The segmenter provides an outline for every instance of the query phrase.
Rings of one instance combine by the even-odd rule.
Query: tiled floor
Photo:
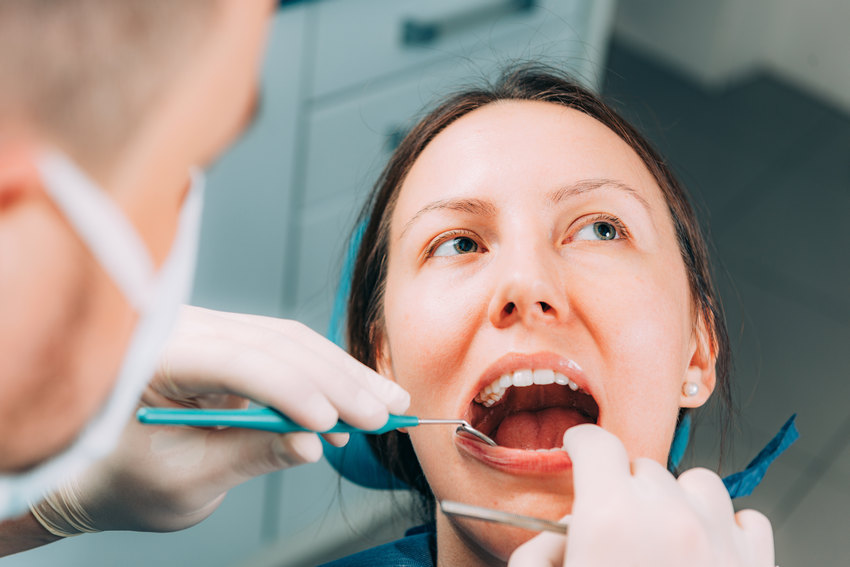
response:
[[[605,92],[655,142],[693,194],[715,249],[719,286],[727,312],[736,362],[733,377],[739,413],[725,471],[744,466],[792,412],[797,412],[801,439],[777,461],[756,493],[740,503],[766,512],[774,524],[778,564],[787,565],[847,566],[850,562],[850,414],[847,410],[850,391],[850,232],[844,228],[850,211],[850,117],[770,76],[757,77],[719,93],[710,93],[617,43],[611,51]],[[691,464],[716,465],[716,439],[708,423],[699,433]]]

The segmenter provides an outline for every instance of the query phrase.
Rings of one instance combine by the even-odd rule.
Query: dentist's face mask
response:
[[[200,171],[192,171],[192,186],[184,202],[177,235],[168,258],[157,273],[146,246],[131,223],[111,198],[66,157],[52,152],[41,157],[39,169],[46,190],[99,263],[115,282],[139,317],[114,386],[103,406],[67,449],[25,473],[0,476],[0,520],[19,515],[27,509],[28,502],[38,500],[57,483],[81,472],[113,449],[144,388],[155,372],[159,356],[168,338],[180,306],[187,300],[191,289],[197,251],[203,193],[203,177]]]

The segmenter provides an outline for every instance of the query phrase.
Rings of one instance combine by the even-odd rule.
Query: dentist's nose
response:
[[[505,258],[499,274],[495,275],[498,279],[488,310],[488,315],[491,322],[496,328],[503,328],[519,322],[528,325],[548,324],[563,321],[569,311],[566,291],[556,275],[557,269],[548,270],[548,267],[556,268],[540,255],[532,254],[532,256]]]

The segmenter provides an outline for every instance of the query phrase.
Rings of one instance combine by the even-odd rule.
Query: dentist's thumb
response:
[[[548,532],[543,532],[517,548],[511,556],[507,567],[563,567],[566,548],[566,539],[565,535]]]

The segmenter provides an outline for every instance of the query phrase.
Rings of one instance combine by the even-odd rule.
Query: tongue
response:
[[[590,418],[573,409],[561,408],[548,408],[535,411],[521,411],[505,417],[492,437],[501,446],[526,450],[558,448],[562,446],[564,432],[571,427],[579,424],[591,422]]]

